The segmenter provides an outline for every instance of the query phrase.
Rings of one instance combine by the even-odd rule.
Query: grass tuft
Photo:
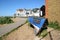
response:
[[[50,22],[48,26],[49,27],[59,30],[60,30],[60,27],[58,22],[56,21],[54,22]]]

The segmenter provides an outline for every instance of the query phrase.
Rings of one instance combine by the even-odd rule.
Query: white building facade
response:
[[[25,12],[26,14],[26,10],[20,9],[18,9],[15,14],[16,14],[17,17],[25,17],[26,16]]]
[[[18,9],[15,13],[17,18],[18,17],[23,17],[34,16],[39,16],[37,17],[41,16],[39,14],[43,15],[41,14],[43,13],[39,10],[38,10],[35,12],[34,12],[31,10],[21,9]]]

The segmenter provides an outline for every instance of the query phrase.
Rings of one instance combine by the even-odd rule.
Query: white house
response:
[[[25,12],[26,14],[26,10],[24,9],[17,9],[16,13],[15,13],[17,17],[25,17],[26,16]]]
[[[39,18],[40,10],[38,10],[35,12],[32,11],[33,16],[38,16]]]
[[[38,16],[38,17],[43,14],[42,13],[39,9],[35,12],[33,10],[29,9],[28,10],[26,9],[17,9],[16,13],[15,11],[16,17],[23,17],[34,16]],[[39,14],[40,14],[40,15],[39,16]]]

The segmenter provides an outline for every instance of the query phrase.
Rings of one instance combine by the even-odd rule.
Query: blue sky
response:
[[[16,9],[23,8],[29,9],[38,8],[45,4],[45,0],[0,0],[0,16],[13,16],[14,12],[15,14]]]

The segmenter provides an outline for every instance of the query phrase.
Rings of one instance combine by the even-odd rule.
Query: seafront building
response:
[[[39,16],[40,12],[40,10],[38,10],[35,12],[33,12],[33,11],[29,9],[30,10],[22,9],[17,9],[15,13],[16,15],[16,17],[23,17],[34,16]]]

